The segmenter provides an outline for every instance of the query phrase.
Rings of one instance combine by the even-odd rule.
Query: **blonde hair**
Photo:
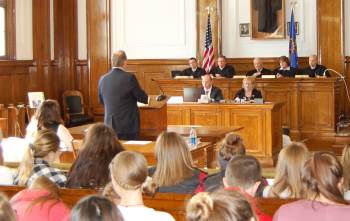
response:
[[[110,170],[112,179],[122,188],[126,190],[135,190],[141,188],[143,183],[145,182],[148,175],[148,171],[147,164],[145,157],[141,154],[136,152],[130,151],[123,151],[115,156],[110,165]]]
[[[16,215],[11,206],[9,202],[7,196],[0,192],[0,221],[16,221]]]
[[[350,186],[350,145],[346,145],[343,149],[342,153],[341,162],[343,167],[344,179],[344,186],[346,190],[348,190]]]
[[[34,162],[34,158],[43,158],[51,152],[57,152],[59,148],[59,144],[60,142],[59,138],[54,131],[48,129],[44,129],[37,132],[35,136],[33,144],[30,144],[24,155],[23,159],[20,163],[18,170],[18,185],[25,185],[32,174],[33,167]]]
[[[227,134],[226,134],[224,140],[223,138],[222,144],[219,150],[219,156],[228,161],[229,160],[234,156],[239,155],[245,155],[245,146],[243,142],[243,140],[239,135],[232,132]]]
[[[276,173],[273,185],[269,193],[269,197],[278,197],[284,191],[289,191],[289,198],[298,198],[302,197],[301,172],[305,162],[309,159],[309,152],[305,144],[297,142],[293,142],[281,150],[278,156],[278,160],[276,168]]]
[[[242,84],[244,84],[244,82],[249,81],[247,82],[251,82],[251,83],[254,87],[255,89],[256,82],[256,78],[252,76],[248,76],[246,77],[242,80]]]
[[[158,137],[156,141],[155,149],[157,162],[155,171],[153,175],[153,181],[156,185],[160,187],[165,186],[170,186],[178,184],[185,180],[193,175],[192,157],[187,145],[185,141],[181,136],[174,132],[169,132],[163,131]]]
[[[248,221],[255,217],[254,211],[249,203],[243,195],[237,191],[223,190],[219,190],[212,193],[204,193],[206,192],[199,193],[192,197],[188,203],[186,209],[186,217],[188,221]]]

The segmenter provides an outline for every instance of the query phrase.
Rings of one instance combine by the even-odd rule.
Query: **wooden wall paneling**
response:
[[[90,81],[90,104],[92,105],[94,114],[99,115],[103,114],[103,106],[98,103],[98,83],[100,76],[107,72],[110,68],[110,37],[109,39],[110,32],[109,22],[110,0],[87,0],[87,25],[88,53],[88,57]]]
[[[76,74],[75,85],[75,89],[81,91],[84,97],[84,104],[90,106],[89,100],[90,93],[89,89],[90,83],[90,79],[89,75],[88,64],[87,60],[80,60],[75,63],[76,68]]]

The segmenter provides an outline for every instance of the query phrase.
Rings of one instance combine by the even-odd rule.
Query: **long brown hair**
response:
[[[69,172],[67,186],[72,187],[76,187],[77,184],[81,187],[103,187],[110,181],[108,169],[108,166],[114,157],[114,156],[124,150],[113,130],[102,123],[98,123],[89,127],[87,134],[84,139],[81,149],[78,155]]]
[[[61,117],[60,107],[59,103],[55,100],[51,100],[50,99],[43,101],[37,110],[34,116],[38,121],[38,126],[37,124],[38,130],[45,128],[48,129],[52,127],[52,126],[56,124],[60,124],[64,123]]]
[[[60,142],[59,138],[56,133],[48,129],[44,129],[37,132],[34,139],[33,143],[29,145],[19,166],[18,171],[18,185],[25,185],[32,174],[34,163],[34,158],[43,158],[51,152],[57,152],[59,148],[59,144]]]
[[[0,221],[16,221],[16,215],[11,206],[9,202],[7,197],[2,193],[0,191]]]
[[[153,181],[158,187],[165,186],[169,186],[178,184],[185,180],[193,175],[192,156],[184,139],[175,132],[168,132],[164,131],[158,136],[155,149],[157,162],[155,171],[153,175]]]
[[[349,203],[344,200],[340,185],[343,177],[343,170],[342,166],[340,162],[334,154],[329,152],[317,152],[306,162],[304,167],[302,171],[302,182],[304,186],[305,190],[305,196],[309,199],[315,200],[322,195],[329,200],[335,203],[343,204],[348,205]]]
[[[186,217],[188,221],[231,221],[235,220],[240,221],[250,221],[253,217],[256,220],[254,212],[251,206],[244,196],[237,191],[227,190],[220,189],[212,193],[204,193],[206,192],[199,193],[191,198],[187,205],[186,212]]]
[[[228,161],[233,157],[237,155],[245,155],[246,149],[245,151],[245,146],[243,142],[243,140],[239,135],[232,132],[227,134],[226,134],[224,140],[223,138],[222,144],[219,150],[219,156],[223,158],[224,160]]]
[[[307,148],[303,143],[293,142],[286,147],[281,150],[278,156],[278,160],[276,168],[276,173],[273,185],[269,193],[269,197],[278,197],[284,191],[289,191],[290,195],[288,196],[291,198],[298,198],[302,196],[301,172],[304,165],[309,156],[309,152]]]
[[[343,150],[342,153],[341,164],[342,162],[344,177],[344,186],[347,191],[350,187],[350,145],[346,145]]]

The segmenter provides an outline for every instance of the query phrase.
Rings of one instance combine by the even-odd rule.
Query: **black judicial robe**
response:
[[[227,65],[221,70],[218,65],[217,67],[216,67],[211,70],[210,73],[215,77],[216,74],[220,74],[223,77],[227,78],[231,78],[235,75],[235,71],[234,67],[230,65]]]
[[[183,71],[183,75],[186,76],[193,76],[195,78],[201,78],[201,76],[205,74],[205,73],[204,69],[203,69],[199,67],[198,66],[195,72],[192,71],[192,68],[188,68]]]
[[[309,77],[316,77],[316,75],[321,76],[323,76],[324,71],[327,69],[325,66],[317,64],[315,68],[316,69],[311,69],[311,67],[309,66],[303,69],[302,69],[301,73],[307,75],[309,75]],[[330,75],[328,71],[326,73],[327,78],[328,77],[330,77]]]
[[[264,67],[261,71],[262,74],[258,76],[257,77],[257,78],[261,78],[263,74],[264,75],[270,75],[272,74],[271,70],[265,68]],[[246,76],[252,76],[257,72],[259,72],[255,69],[251,70],[246,73]]]

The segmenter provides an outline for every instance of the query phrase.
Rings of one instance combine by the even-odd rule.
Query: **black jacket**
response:
[[[238,90],[234,98],[235,100],[237,97],[241,99],[245,99],[246,95],[245,97],[245,91],[242,87],[239,91]],[[262,95],[260,91],[254,88],[252,92],[252,96],[251,99],[260,98],[262,98]]]
[[[257,77],[257,78],[261,78],[263,74],[264,75],[270,75],[272,74],[271,70],[265,68],[264,67],[261,71],[262,74],[258,76]],[[259,72],[255,69],[248,71],[246,75],[247,76],[252,76],[256,73]]]
[[[224,99],[223,96],[221,89],[217,87],[213,86],[212,87],[210,95],[210,98],[216,101],[219,101]],[[203,95],[205,94],[205,91],[203,87],[202,87],[200,91],[200,94]]]
[[[276,68],[274,71],[274,74],[277,75],[278,73],[284,77],[294,78],[297,72],[297,69],[292,67],[290,67],[290,70],[280,70],[280,68]]]
[[[315,69],[311,69],[311,67],[309,66],[306,68],[302,69],[302,74],[309,75],[309,77],[316,77],[316,75],[321,76],[323,76],[324,71],[327,69],[325,66],[317,64]],[[326,75],[328,77],[330,77],[330,75],[327,70]]]
[[[198,66],[195,72],[192,71],[192,68],[188,68],[183,71],[183,75],[186,76],[193,76],[195,78],[201,78],[201,76],[205,74],[205,73],[204,69],[203,69],[199,67]]]
[[[136,78],[133,74],[126,72],[121,69],[117,68],[113,68],[110,72],[102,76],[99,81],[99,99],[102,104],[104,104],[104,110],[105,114],[104,119],[105,124],[109,126],[114,129],[117,134],[126,134],[139,133],[140,123],[139,111],[137,105],[137,101],[147,104],[148,100],[148,96],[141,88]]]
[[[278,23],[277,19],[278,19],[277,15],[277,11],[281,10],[282,8],[282,0],[253,0],[253,8],[258,11],[258,31],[260,32],[271,33],[275,32],[278,27]]]
[[[211,73],[215,78],[215,74],[220,74],[222,77],[231,78],[235,75],[235,70],[233,66],[227,65],[221,70],[218,66],[214,68],[210,71],[210,75]]]

